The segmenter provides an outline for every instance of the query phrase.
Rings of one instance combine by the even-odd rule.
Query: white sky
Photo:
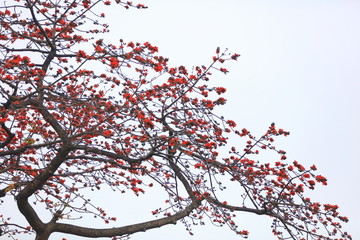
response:
[[[339,203],[341,213],[350,218],[350,222],[343,227],[356,239],[360,239],[360,189],[359,164],[360,146],[360,17],[360,0],[223,0],[184,0],[180,1],[162,0],[142,0],[150,9],[142,10],[128,10],[112,7],[112,13],[108,14],[112,39],[117,42],[121,38],[127,41],[142,42],[148,41],[160,48],[160,55],[170,58],[170,65],[206,65],[210,63],[216,47],[227,48],[242,55],[237,62],[226,66],[231,72],[213,79],[216,85],[228,87],[228,104],[222,110],[222,115],[235,120],[239,125],[258,135],[265,131],[271,122],[275,122],[278,126],[290,131],[291,135],[284,140],[278,142],[281,148],[287,150],[289,160],[295,159],[307,166],[317,164],[320,173],[328,178],[329,186],[318,188],[316,192],[311,193],[312,199],[327,203]],[[217,228],[209,224],[192,228],[195,236],[190,236],[181,224],[133,235],[132,240],[153,239],[161,240],[242,239],[225,227]],[[239,214],[240,228],[250,230],[250,240],[276,239],[271,232],[269,221],[262,221],[262,217]],[[129,217],[133,209],[151,204],[154,195],[146,195],[133,206],[126,204],[124,215]],[[52,240],[62,239],[54,234]],[[68,237],[73,240],[85,238]],[[118,205],[125,205],[120,200]]]
[[[351,219],[344,227],[356,239],[360,239],[360,190],[359,185],[360,125],[360,1],[352,0],[225,0],[221,1],[209,0],[189,0],[177,1],[149,0],[141,2],[150,7],[146,10],[136,11],[125,11],[115,10],[111,16],[111,34],[114,39],[121,38],[128,40],[142,42],[148,41],[160,47],[160,54],[170,58],[170,64],[191,66],[210,63],[215,49],[219,46],[241,54],[240,60],[229,67],[230,74],[213,79],[217,84],[228,87],[228,104],[223,109],[222,114],[236,120],[241,127],[245,127],[254,133],[261,134],[272,121],[291,132],[290,136],[279,143],[287,152],[290,160],[295,159],[307,165],[316,164],[320,173],[328,177],[329,186],[318,188],[316,192],[311,193],[312,199],[327,203],[336,203],[340,205],[340,211]],[[179,226],[156,230],[132,236],[134,240],[147,239],[228,239],[240,238],[226,228],[218,228],[207,225],[194,229],[195,236],[191,237]],[[258,216],[242,215],[241,220],[250,231],[252,240],[275,239],[271,232],[269,223],[260,222]]]

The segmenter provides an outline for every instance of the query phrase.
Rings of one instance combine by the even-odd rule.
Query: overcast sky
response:
[[[141,42],[148,41],[160,47],[160,54],[170,58],[170,64],[191,66],[209,63],[217,46],[242,54],[238,61],[229,67],[230,74],[213,81],[228,88],[228,104],[223,109],[222,114],[236,120],[241,127],[245,127],[254,133],[261,134],[272,121],[291,132],[290,136],[281,142],[280,146],[287,150],[289,159],[295,159],[307,165],[316,164],[320,173],[328,177],[329,185],[311,193],[312,199],[327,203],[336,203],[340,205],[340,211],[351,219],[344,227],[352,234],[354,239],[360,239],[360,206],[360,176],[359,172],[360,162],[360,34],[360,1],[352,0],[225,0],[221,1],[209,0],[187,0],[177,1],[151,0],[143,1],[150,9],[138,11],[114,11],[112,23],[119,22],[111,27],[112,37]],[[190,237],[186,231],[181,231],[181,226],[172,226],[143,234],[134,235],[133,240],[148,239],[219,239],[236,239],[232,232],[225,228],[218,228],[209,225],[194,229],[195,236]],[[239,215],[239,219],[250,232],[250,240],[275,239],[272,235],[269,222],[258,221],[258,216]]]
[[[275,122],[278,126],[290,131],[291,135],[279,143],[281,148],[287,150],[289,159],[297,160],[307,166],[317,164],[320,174],[328,177],[329,185],[311,193],[312,199],[327,203],[338,203],[342,214],[349,217],[351,221],[343,227],[353,235],[353,239],[360,239],[360,187],[359,161],[360,149],[360,13],[360,0],[223,0],[184,0],[180,1],[162,0],[142,0],[149,8],[145,10],[128,10],[112,7],[110,24],[111,38],[117,41],[120,37],[127,41],[142,42],[148,41],[159,47],[161,56],[170,57],[170,65],[184,65],[188,66],[209,64],[217,46],[241,54],[238,61],[229,65],[230,74],[213,79],[216,85],[228,87],[228,104],[221,110],[222,115],[237,121],[239,126],[247,128],[254,134],[260,134],[265,131],[271,122]],[[153,239],[162,240],[241,239],[225,227],[217,228],[209,224],[192,229],[195,236],[190,236],[181,224],[133,235],[132,240]],[[250,240],[275,239],[271,232],[270,221],[263,221],[262,217],[239,214],[239,228],[250,230]],[[150,204],[153,199],[151,194],[137,202],[138,206]],[[52,240],[59,239],[59,235],[53,235]],[[71,237],[72,240],[83,239]],[[126,205],[129,210],[132,205]]]
[[[312,199],[327,203],[336,203],[340,205],[340,211],[351,219],[344,227],[353,235],[353,239],[360,239],[360,230],[358,225],[360,221],[360,177],[358,170],[360,166],[360,39],[360,1],[352,0],[225,0],[221,1],[209,0],[187,0],[177,1],[151,0],[142,2],[149,6],[148,10],[132,11],[113,10],[111,32],[113,39],[122,38],[126,40],[143,42],[148,41],[158,46],[162,55],[170,58],[170,64],[191,66],[211,63],[211,57],[218,46],[241,54],[240,60],[229,67],[230,74],[213,81],[228,88],[228,105],[222,109],[222,114],[236,120],[241,127],[246,127],[254,133],[261,134],[272,121],[291,132],[289,137],[280,142],[280,146],[287,150],[289,159],[295,159],[307,165],[316,164],[320,173],[328,177],[329,185],[311,193]],[[226,228],[218,228],[208,225],[194,229],[195,236],[191,237],[180,226],[134,235],[133,240],[148,239],[219,239],[236,239],[239,238]],[[259,216],[240,215],[239,220],[250,230],[252,240],[274,239],[270,229],[270,222],[259,221]]]

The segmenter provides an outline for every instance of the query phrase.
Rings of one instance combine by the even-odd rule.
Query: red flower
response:
[[[227,120],[226,123],[231,127],[236,127],[236,123],[232,120]]]
[[[95,51],[98,52],[103,52],[104,50],[101,46],[97,45],[96,44]]]
[[[308,181],[308,182],[311,186],[315,185],[315,181],[311,180]]]
[[[239,234],[243,235],[247,235],[245,236],[249,235],[249,232],[247,230],[243,230],[239,232]]]
[[[119,60],[117,58],[113,57],[112,57],[108,60],[110,60],[110,64],[111,68],[114,68],[112,69],[117,68],[119,67]]]
[[[163,66],[159,65],[161,64],[156,64],[156,66],[154,68],[155,71],[158,72],[159,72],[163,70]]]
[[[237,59],[240,55],[235,53],[235,55],[234,53],[231,57],[231,59],[236,60],[237,60]]]
[[[305,178],[310,178],[310,174],[307,173],[302,176]]]
[[[230,72],[225,68],[220,68],[220,71],[224,73]]]
[[[219,95],[226,92],[226,88],[220,87],[216,87],[218,88],[215,88],[216,93],[220,94]]]
[[[107,137],[111,137],[113,134],[111,130],[107,130],[103,132],[103,136]]]
[[[127,46],[131,47],[132,48],[136,47],[135,46],[133,42],[129,42]]]
[[[310,168],[313,170],[317,170],[317,167],[314,165],[313,164]]]
[[[320,175],[317,175],[316,177],[316,181],[319,182],[320,182],[324,185],[327,185],[327,179],[324,177]]]

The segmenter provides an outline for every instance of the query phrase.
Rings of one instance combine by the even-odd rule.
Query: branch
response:
[[[38,190],[42,188],[45,183],[53,174],[64,161],[66,157],[70,151],[68,145],[64,144],[58,153],[47,167],[30,183],[23,188],[16,197],[17,203],[18,208],[36,232],[42,232],[45,228],[45,224],[41,220],[32,206],[28,203],[28,198]]]
[[[97,148],[84,146],[85,145],[77,145],[72,147],[74,148],[72,149],[79,149],[83,150],[87,152],[94,153],[102,155],[116,159],[121,159],[130,163],[138,163],[142,161],[146,160],[150,158],[154,155],[154,150],[152,150],[147,154],[144,156],[137,158],[138,159],[127,157],[129,156],[119,154],[112,152],[101,150]]]
[[[4,123],[1,123],[2,130],[3,128],[6,132],[8,136],[7,136],[5,141],[0,144],[0,148],[2,148],[8,145],[15,136],[15,134],[14,134],[8,129]]]
[[[195,201],[181,211],[171,216],[166,217],[159,219],[141,223],[115,228],[101,229],[92,228],[88,228],[72,225],[71,224],[55,223],[54,231],[63,233],[72,234],[79,236],[92,238],[105,237],[110,237],[127,235],[132,234],[138,232],[142,232],[146,231],[150,229],[157,228],[170,224],[176,224],[177,221],[187,216],[195,209],[200,206],[200,201]]]
[[[265,209],[260,210],[258,209],[251,209],[253,208],[235,206],[223,203],[212,197],[208,196],[204,198],[209,202],[217,206],[228,209],[232,211],[238,211],[249,212],[254,213],[258,215],[267,215],[275,217],[277,216],[274,214],[273,214]]]
[[[22,147],[16,148],[18,149],[13,149],[6,151],[0,152],[0,157],[2,156],[11,155],[15,155],[20,154],[24,152],[28,149],[37,149],[50,146],[51,145],[62,142],[61,140],[55,140],[55,141],[39,144],[27,145]]]
[[[31,101],[32,104],[37,107],[42,116],[43,116],[45,121],[50,124],[55,131],[56,131],[58,135],[65,144],[68,140],[67,133],[59,123],[43,104],[42,102],[38,101]]]
[[[35,24],[40,30],[46,41],[50,48],[53,50],[55,49],[54,45],[53,45],[45,31],[37,19],[35,15],[33,7],[35,4],[36,3],[32,4],[30,4],[32,3],[28,0],[26,1],[29,7],[30,12],[33,20],[34,20]]]

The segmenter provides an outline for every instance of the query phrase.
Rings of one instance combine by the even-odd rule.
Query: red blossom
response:
[[[232,120],[227,120],[226,123],[231,127],[236,127],[236,123]]]
[[[220,68],[220,71],[224,73],[228,73],[229,71],[225,68]]]
[[[119,65],[120,61],[116,58],[114,57],[110,57],[110,60],[109,58],[111,68],[114,68],[112,69],[117,68],[119,67]]]
[[[231,59],[236,60],[237,60],[237,59],[240,55],[235,53],[235,55],[234,53],[231,57]]]
[[[103,52],[104,50],[100,45],[96,45],[95,47],[95,51],[98,52]]]
[[[310,168],[313,170],[317,170],[317,167],[314,165],[313,164]]]
[[[225,93],[226,92],[226,88],[220,87],[218,87],[215,89],[216,91],[219,95]]]
[[[103,132],[103,135],[106,137],[111,137],[113,133],[112,132],[111,130],[107,130]]]
[[[157,64],[156,66],[155,64],[154,70],[157,72],[159,72],[163,70],[163,66],[161,64]]]
[[[319,182],[320,182],[324,185],[327,185],[327,179],[324,177],[320,175],[317,175],[316,177],[316,181]]]

